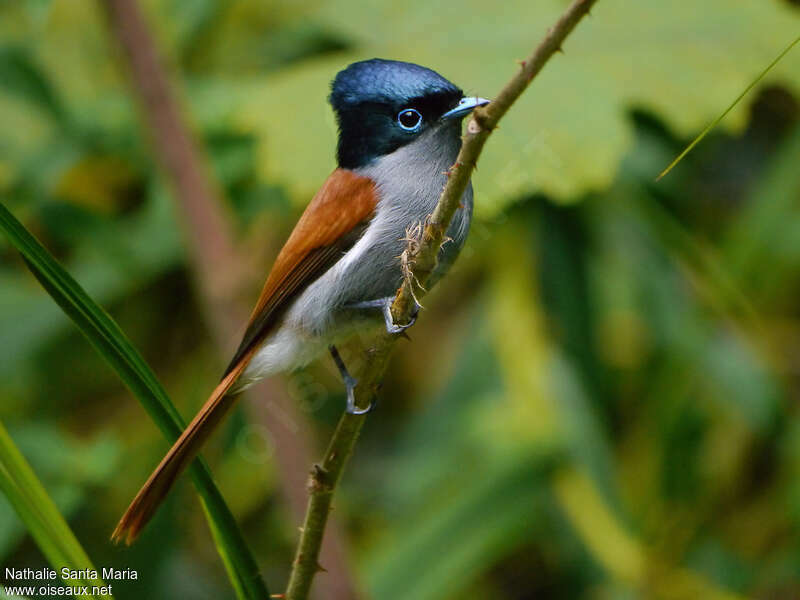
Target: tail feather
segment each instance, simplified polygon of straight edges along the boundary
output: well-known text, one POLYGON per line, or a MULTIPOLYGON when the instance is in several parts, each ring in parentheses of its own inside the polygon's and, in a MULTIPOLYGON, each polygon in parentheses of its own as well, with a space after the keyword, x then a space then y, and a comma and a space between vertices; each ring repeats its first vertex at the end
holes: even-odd
POLYGON ((214 390, 204 405, 162 460, 139 491, 120 520, 111 537, 115 544, 123 540, 129 545, 135 540, 143 528, 150 520, 170 490, 177 478, 195 457, 206 440, 219 424, 236 401, 236 396, 228 393, 249 362, 254 352, 250 351, 226 375, 214 390))

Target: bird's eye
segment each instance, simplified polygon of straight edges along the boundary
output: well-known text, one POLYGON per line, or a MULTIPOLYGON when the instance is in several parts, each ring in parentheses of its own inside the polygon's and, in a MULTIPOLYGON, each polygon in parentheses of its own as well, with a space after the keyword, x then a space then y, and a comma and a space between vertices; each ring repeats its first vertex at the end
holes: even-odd
POLYGON ((408 131, 416 131, 421 126, 422 120, 421 114, 416 109, 408 108, 401 111, 397 116, 397 120, 400 127, 408 131))

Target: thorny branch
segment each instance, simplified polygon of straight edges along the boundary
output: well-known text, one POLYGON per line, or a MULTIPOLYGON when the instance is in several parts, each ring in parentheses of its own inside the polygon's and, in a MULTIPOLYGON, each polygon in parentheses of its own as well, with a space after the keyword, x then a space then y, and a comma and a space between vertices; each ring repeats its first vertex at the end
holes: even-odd
MULTIPOLYGON (((580 20, 589 13, 596 0, 574 0, 518 71, 487 106, 475 110, 467 125, 458 157, 448 173, 448 179, 435 210, 422 230, 421 240, 412 235, 402 262, 414 270, 412 275, 405 277, 392 307, 394 323, 409 323, 415 304, 415 298, 425 294, 424 285, 436 266, 438 251, 444 242, 448 226, 459 204, 486 141, 501 119, 551 57, 560 50, 564 41, 580 20)), ((321 463, 312 470, 309 483, 310 497, 297 551, 285 596, 286 600, 305 600, 308 596, 315 573, 322 568, 318 563, 319 550, 330 509, 333 494, 364 423, 365 417, 344 413, 340 420, 321 463)), ((356 388, 356 405, 362 407, 369 406, 382 379, 397 337, 383 333, 364 349, 364 364, 358 375, 359 384, 356 388)))

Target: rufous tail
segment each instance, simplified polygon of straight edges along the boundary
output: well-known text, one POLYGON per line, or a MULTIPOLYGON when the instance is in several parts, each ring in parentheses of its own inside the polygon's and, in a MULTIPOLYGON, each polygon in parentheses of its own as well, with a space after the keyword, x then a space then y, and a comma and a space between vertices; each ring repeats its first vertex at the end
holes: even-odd
POLYGON ((236 396, 227 394, 249 362, 253 352, 250 352, 231 369, 217 386, 201 409, 174 444, 144 484, 120 520, 111 537, 115 544, 123 540, 129 545, 135 540, 143 528, 150 520, 170 490, 177 478, 195 457, 206 440, 221 422, 236 401, 236 396))

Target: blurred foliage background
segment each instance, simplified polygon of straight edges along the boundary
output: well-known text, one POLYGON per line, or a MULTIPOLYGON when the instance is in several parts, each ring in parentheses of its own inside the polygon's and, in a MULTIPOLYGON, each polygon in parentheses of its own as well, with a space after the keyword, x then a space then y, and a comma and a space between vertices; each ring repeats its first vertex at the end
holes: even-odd
MULTIPOLYGON (((800 50, 790 54, 729 118, 661 183, 653 177, 798 34, 800 9, 790 0, 708 0, 704 3, 602 0, 493 136, 476 175, 476 223, 454 273, 429 296, 411 343, 401 345, 335 503, 354 583, 364 597, 389 600, 576 598, 800 598, 800 118, 800 50)), ((141 121, 120 52, 98 3, 73 0, 0 1, 0 198, 118 321, 156 371, 185 416, 193 415, 225 366, 206 327, 187 262, 182 223, 141 121)), ((237 240, 264 272, 305 204, 334 165, 335 126, 325 99, 334 73, 351 61, 376 56, 420 62, 481 96, 495 92, 565 6, 566 2, 424 2, 149 0, 142 4, 234 223, 237 240)), ((232 598, 232 594, 190 486, 182 482, 139 543, 129 549, 110 546, 107 536, 166 446, 138 404, 34 280, 6 240, 0 235, 0 417, 97 565, 136 568, 141 579, 115 585, 116 598, 232 598)), ((273 456, 281 452, 248 413, 239 410, 205 453, 273 591, 282 588, 291 560, 299 522, 287 507, 273 456)), ((322 449, 345 400, 334 369, 324 360, 282 382, 305 410, 295 429, 322 449)), ((40 567, 47 564, 9 505, 0 497, 0 566, 40 567)), ((316 579, 318 598, 325 598, 326 573, 316 579)))

